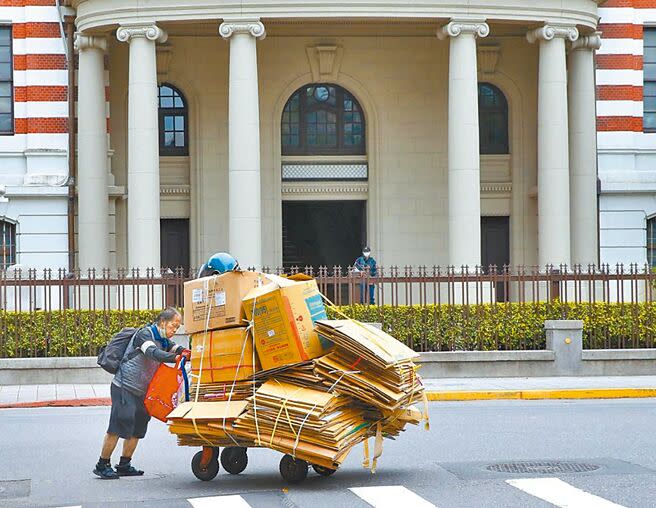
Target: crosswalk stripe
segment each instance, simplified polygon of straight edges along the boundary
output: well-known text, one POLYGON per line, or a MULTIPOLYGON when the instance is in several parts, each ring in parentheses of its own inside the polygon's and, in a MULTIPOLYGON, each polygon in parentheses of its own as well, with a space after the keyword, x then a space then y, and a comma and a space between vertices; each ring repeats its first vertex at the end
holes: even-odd
POLYGON ((515 479, 505 480, 508 484, 525 492, 533 496, 541 499, 561 508, 625 508, 625 507, 579 489, 557 478, 532 478, 528 479, 515 479))
POLYGON ((251 505, 244 500, 240 495, 228 495, 224 496, 219 496, 207 497, 188 499, 187 501, 195 508, 251 508, 251 505))
POLYGON ((397 508, 400 506, 406 506, 416 508, 437 508, 437 507, 405 487, 399 486, 375 486, 373 487, 350 488, 349 490, 366 502, 375 508, 397 508))

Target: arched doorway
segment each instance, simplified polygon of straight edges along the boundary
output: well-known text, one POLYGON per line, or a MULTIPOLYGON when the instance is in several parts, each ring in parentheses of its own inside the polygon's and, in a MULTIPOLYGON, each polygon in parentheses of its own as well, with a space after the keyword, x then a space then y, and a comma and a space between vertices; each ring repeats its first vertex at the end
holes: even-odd
POLYGON ((366 217, 368 189, 368 164, 366 150, 366 126, 364 113, 357 99, 347 90, 333 83, 308 84, 295 91, 288 100, 283 110, 281 121, 282 185, 282 229, 283 267, 296 266, 350 266, 367 240, 366 217))

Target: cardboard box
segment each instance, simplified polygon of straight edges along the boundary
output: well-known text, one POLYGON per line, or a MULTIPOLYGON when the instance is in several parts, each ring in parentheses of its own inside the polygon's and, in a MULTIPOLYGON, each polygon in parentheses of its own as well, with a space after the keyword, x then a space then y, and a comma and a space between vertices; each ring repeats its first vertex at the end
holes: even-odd
POLYGON ((326 318, 326 313, 322 298, 315 281, 294 282, 280 277, 270 276, 272 283, 252 290, 244 298, 244 309, 249 320, 253 318, 256 349, 261 365, 264 370, 305 361, 322 356, 333 345, 330 341, 320 338, 314 329, 314 321, 326 318))
POLYGON ((246 271, 232 271, 221 275, 206 277, 189 281, 184 284, 184 320, 185 332, 189 334, 211 330, 240 326, 244 326, 242 306, 242 298, 252 289, 268 282, 264 274, 246 271))
POLYGON ((200 376, 200 383, 230 383, 247 379, 257 371, 254 364, 253 341, 248 329, 244 327, 240 327, 193 334, 191 338, 192 350, 191 364, 193 373, 200 376), (202 372, 200 369, 202 359, 202 372))

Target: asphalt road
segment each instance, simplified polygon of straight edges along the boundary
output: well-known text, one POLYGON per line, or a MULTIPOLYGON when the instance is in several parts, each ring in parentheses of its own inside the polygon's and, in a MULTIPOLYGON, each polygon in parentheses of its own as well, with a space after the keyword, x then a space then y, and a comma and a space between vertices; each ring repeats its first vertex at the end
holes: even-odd
POLYGON ((558 506, 610 508, 619 506, 653 508, 656 504, 656 399, 604 401, 510 401, 431 404, 431 431, 413 427, 396 441, 387 441, 375 476, 361 467, 361 448, 357 448, 333 477, 325 478, 312 473, 301 486, 286 487, 278 473, 279 454, 269 450, 249 450, 249 468, 238 477, 222 472, 212 482, 200 482, 191 474, 189 462, 196 449, 178 447, 164 425, 154 420, 134 459, 135 465, 146 470, 145 477, 103 482, 92 475, 108 416, 108 408, 59 408, 0 410, 0 507, 126 506, 151 507, 309 507, 313 508, 364 507, 520 507, 524 508, 558 506), (588 469, 584 472, 536 474, 491 471, 488 467, 504 470, 514 465, 498 465, 520 461, 568 461, 555 467, 588 469))

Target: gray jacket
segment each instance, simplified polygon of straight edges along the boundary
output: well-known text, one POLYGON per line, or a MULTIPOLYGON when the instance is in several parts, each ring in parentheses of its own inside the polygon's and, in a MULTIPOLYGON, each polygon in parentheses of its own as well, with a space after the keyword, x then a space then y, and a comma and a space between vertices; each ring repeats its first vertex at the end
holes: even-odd
POLYGON ((156 339, 150 325, 136 332, 127 347, 124 358, 112 382, 115 386, 122 387, 137 396, 144 397, 151 381, 156 371, 161 363, 175 363, 176 354, 177 356, 184 348, 169 340, 161 341, 156 339))

